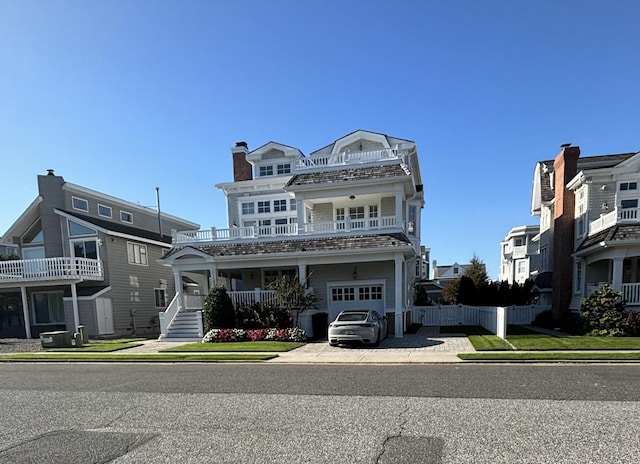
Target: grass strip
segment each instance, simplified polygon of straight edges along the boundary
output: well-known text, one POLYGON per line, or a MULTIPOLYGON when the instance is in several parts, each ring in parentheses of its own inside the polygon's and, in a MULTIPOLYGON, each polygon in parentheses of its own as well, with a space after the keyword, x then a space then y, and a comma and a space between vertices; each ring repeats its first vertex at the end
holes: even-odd
POLYGON ((170 352, 284 352, 289 351, 306 344, 302 342, 253 341, 250 342, 236 342, 214 343, 190 343, 160 350, 161 353, 170 352))
POLYGON ((466 361, 611 361, 640 360, 640 352, 625 352, 615 353, 607 352, 593 353, 579 352, 567 353, 551 352, 523 353, 511 351, 512 352, 472 353, 464 353, 458 354, 459 358, 466 361))
POLYGON ((43 361, 52 362, 68 361, 85 362, 103 362, 107 361, 126 362, 181 362, 185 361, 206 362, 230 362, 253 361, 262 361, 275 358, 278 354, 251 354, 229 353, 203 354, 173 353, 147 354, 122 354, 100 353, 24 353, 20 354, 12 354, 0 356, 0 362, 32 361, 39 362, 43 361))
POLYGON ((455 334, 460 333, 468 335, 492 335, 494 334, 481 326, 471 325, 450 325, 446 326, 440 326, 440 334, 455 334))
POLYGON ((91 342, 90 344, 79 347, 61 348, 52 348, 45 350, 48 352, 111 352, 134 347, 141 346, 141 343, 133 343, 127 342, 113 343, 91 342))
POLYGON ((603 337, 581 336, 553 336, 545 334, 536 333, 528 335, 508 335, 506 339, 519 350, 530 351, 569 350, 631 350, 640 349, 640 337, 603 337))
POLYGON ((512 349, 510 345, 498 336, 494 335, 469 335, 469 340, 477 351, 511 351, 512 349))

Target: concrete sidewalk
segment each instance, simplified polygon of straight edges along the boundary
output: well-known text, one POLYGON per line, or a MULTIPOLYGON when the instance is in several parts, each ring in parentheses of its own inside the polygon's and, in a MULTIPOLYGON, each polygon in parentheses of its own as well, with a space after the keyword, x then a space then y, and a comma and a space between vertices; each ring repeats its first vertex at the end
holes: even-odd
MULTIPOLYGON (((382 341, 379 347, 332 347, 325 341, 311 342, 299 348, 288 352, 278 353, 277 357, 266 362, 271 363, 305 364, 318 363, 371 364, 430 363, 449 363, 462 362, 456 355, 461 352, 475 352, 472 345, 464 334, 455 334, 439 335, 439 327, 422 327, 417 334, 406 334, 401 338, 388 338, 382 341)), ((155 340, 147 340, 137 347, 121 350, 120 353, 157 353, 161 350, 184 344, 188 342, 162 342, 155 340)))

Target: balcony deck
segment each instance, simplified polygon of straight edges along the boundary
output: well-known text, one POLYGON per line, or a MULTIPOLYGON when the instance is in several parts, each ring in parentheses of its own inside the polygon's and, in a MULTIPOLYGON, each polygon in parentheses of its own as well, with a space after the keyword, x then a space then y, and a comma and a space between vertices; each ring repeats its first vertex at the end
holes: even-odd
POLYGON ((99 260, 84 258, 58 257, 49 258, 18 260, 10 260, 0 262, 0 283, 20 283, 68 280, 101 280, 104 278, 102 264, 99 260))
POLYGON ((638 211, 640 208, 629 208, 619 209, 617 208, 612 211, 599 217, 599 218, 589 223, 588 235, 590 236, 608 228, 616 224, 639 222, 639 216, 638 211))
POLYGON ((321 168, 340 167, 364 164, 389 160, 402 160, 408 152, 406 149, 401 149, 398 145, 394 148, 387 148, 376 150, 367 151, 345 152, 334 154, 321 155, 300 159, 295 166, 297 172, 321 168))
POLYGON ((393 230, 397 229, 395 215, 375 218, 359 219, 348 219, 341 221, 315 222, 304 224, 304 228, 300 229, 297 224, 245 227, 238 227, 227 229, 212 228, 207 230, 187 231, 178 231, 172 230, 172 245, 186 245, 203 244, 211 242, 238 240, 253 240, 267 238, 284 238, 296 236, 303 236, 307 237, 317 235, 347 234, 376 231, 393 230))

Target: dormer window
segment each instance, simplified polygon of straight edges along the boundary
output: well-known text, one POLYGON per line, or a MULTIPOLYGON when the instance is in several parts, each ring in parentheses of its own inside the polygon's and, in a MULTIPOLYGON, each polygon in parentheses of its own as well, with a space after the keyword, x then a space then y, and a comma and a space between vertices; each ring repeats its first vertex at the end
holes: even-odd
POLYGON ((273 170, 273 166, 260 166, 259 169, 259 176, 262 177, 269 176, 273 176, 274 172, 273 170))
POLYGON ((620 185, 620 191, 635 190, 637 190, 637 182, 633 181, 635 182, 621 182, 620 185))
POLYGON ((291 164, 287 163, 288 164, 278 164, 277 167, 277 174, 279 175, 290 174, 291 172, 291 164))
POLYGON ((88 201, 85 199, 80 198, 76 197, 72 197, 72 205, 73 209, 80 210, 78 211, 88 212, 89 207, 88 206, 88 201))
POLYGON ((458 275, 459 273, 459 269, 458 267, 454 267, 453 269, 453 273, 454 275, 458 275))

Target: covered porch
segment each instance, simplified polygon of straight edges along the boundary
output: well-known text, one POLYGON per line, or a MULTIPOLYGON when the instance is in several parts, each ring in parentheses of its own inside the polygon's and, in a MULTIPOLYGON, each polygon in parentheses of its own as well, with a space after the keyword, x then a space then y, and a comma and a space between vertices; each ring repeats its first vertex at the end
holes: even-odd
POLYGON ((585 282, 582 297, 589 297, 594 291, 599 290, 606 284, 610 284, 613 290, 622 293, 622 297, 626 302, 627 306, 636 306, 640 309, 640 255, 627 257, 621 256, 614 257, 607 259, 602 259, 585 264, 577 264, 577 278, 579 278, 580 267, 584 266, 585 282))

